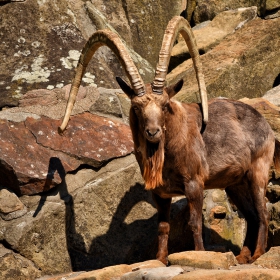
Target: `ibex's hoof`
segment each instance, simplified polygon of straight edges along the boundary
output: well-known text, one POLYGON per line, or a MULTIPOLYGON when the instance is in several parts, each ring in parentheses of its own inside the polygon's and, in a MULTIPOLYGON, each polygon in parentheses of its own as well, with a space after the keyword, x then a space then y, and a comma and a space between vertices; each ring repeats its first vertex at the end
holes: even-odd
POLYGON ((161 261, 163 264, 167 266, 168 265, 168 261, 167 257, 163 258, 157 258, 157 260, 161 261))
POLYGON ((236 259, 239 265, 240 264, 247 264, 251 263, 251 257, 242 255, 241 254, 237 256, 236 259))

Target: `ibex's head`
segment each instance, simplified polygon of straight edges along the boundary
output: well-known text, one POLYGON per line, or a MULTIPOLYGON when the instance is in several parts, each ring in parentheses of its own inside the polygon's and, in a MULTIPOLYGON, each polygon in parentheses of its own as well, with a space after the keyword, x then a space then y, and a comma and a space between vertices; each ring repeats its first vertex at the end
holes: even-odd
POLYGON ((145 85, 145 95, 137 96, 134 91, 125 81, 118 77, 117 76, 117 81, 122 89, 128 96, 131 100, 131 110, 130 114, 134 114, 137 120, 138 124, 138 129, 141 130, 142 134, 148 142, 154 143, 158 143, 163 137, 165 128, 165 113, 170 110, 169 103, 170 98, 174 96, 178 92, 179 92, 183 84, 183 80, 181 80, 175 85, 164 88, 161 94, 153 91, 153 87, 149 84, 145 85))

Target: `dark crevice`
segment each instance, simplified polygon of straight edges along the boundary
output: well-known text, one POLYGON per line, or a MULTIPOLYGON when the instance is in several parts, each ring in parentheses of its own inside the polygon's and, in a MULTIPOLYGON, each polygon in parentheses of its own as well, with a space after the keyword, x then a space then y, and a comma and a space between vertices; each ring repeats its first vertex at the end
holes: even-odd
POLYGON ((126 0, 121 0, 123 9, 125 13, 128 24, 130 23, 129 19, 129 15, 127 7, 127 3, 126 0))
POLYGON ((277 77, 275 79, 273 85, 273 87, 275 87, 279 85, 280 85, 280 72, 277 77))
POLYGON ((226 217, 226 213, 214 213, 214 218, 217 219, 225 219, 226 217))
POLYGON ((265 17, 271 16, 279 12, 280 10, 280 8, 276 8, 271 10, 266 10, 265 13, 265 17))
POLYGON ((19 254, 19 251, 15 250, 10 243, 9 243, 5 240, 1 240, 1 244, 7 249, 11 250, 12 251, 15 253, 19 254))
POLYGON ((9 0, 11 1, 1 1, 0 3, 0 7, 5 5, 8 4, 15 2, 14 3, 16 2, 18 3, 22 2, 26 2, 24 0, 20 1, 13 1, 9 0))

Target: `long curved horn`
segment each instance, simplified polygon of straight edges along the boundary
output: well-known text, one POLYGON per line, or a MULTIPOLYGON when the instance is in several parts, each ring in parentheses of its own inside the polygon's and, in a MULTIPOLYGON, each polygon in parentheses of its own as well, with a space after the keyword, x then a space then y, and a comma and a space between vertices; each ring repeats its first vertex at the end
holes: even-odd
POLYGON ((198 83, 202 105, 204 123, 207 123, 208 119, 208 105, 206 88, 204 78, 202 71, 202 65, 199 54, 194 35, 190 26, 187 20, 180 16, 175 16, 169 22, 164 35, 161 49, 159 55, 159 59, 156 70, 155 75, 154 81, 152 83, 153 92, 157 94, 162 94, 167 73, 171 54, 171 51, 179 32, 182 35, 189 49, 190 54, 192 58, 194 67, 196 72, 196 76, 198 83))
POLYGON ((76 69, 76 73, 72 84, 66 109, 63 121, 61 125, 58 129, 59 133, 62 133, 65 129, 68 123, 76 98, 77 93, 83 76, 87 66, 90 61, 92 57, 99 47, 104 46, 104 45, 110 48, 115 54, 121 63, 130 81, 131 85, 134 90, 136 95, 141 96, 145 94, 145 86, 143 81, 138 71, 125 46, 117 34, 109 30, 106 29, 95 32, 89 39, 84 47, 80 56, 78 64, 76 69))

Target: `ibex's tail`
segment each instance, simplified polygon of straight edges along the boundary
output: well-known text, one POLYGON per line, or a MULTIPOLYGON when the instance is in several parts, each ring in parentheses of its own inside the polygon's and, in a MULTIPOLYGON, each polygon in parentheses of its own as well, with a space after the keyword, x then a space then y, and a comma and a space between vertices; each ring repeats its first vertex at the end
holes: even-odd
POLYGON ((275 140, 275 147, 274 158, 273 158, 275 170, 280 174, 280 143, 276 138, 275 140))

